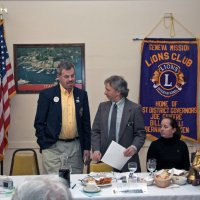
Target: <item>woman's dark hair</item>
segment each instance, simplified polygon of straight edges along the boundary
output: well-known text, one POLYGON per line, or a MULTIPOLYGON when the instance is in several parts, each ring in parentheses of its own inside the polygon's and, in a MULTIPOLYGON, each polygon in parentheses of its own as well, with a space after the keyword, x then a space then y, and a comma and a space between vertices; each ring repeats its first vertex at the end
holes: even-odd
POLYGON ((172 127, 173 128, 177 129, 176 130, 175 134, 174 132, 174 137, 178 139, 182 138, 181 137, 181 130, 177 122, 174 118, 169 117, 165 117, 162 119, 169 119, 170 120, 170 124, 172 127))

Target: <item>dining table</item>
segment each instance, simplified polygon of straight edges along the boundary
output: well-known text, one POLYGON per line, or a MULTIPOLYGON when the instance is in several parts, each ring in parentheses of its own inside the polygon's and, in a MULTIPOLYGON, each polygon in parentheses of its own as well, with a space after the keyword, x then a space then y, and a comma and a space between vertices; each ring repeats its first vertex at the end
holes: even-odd
MULTIPOLYGON (((145 200, 200 200, 200 185, 196 186, 187 183, 183 185, 169 184, 171 185, 165 188, 161 188, 155 185, 155 183, 149 186, 147 184, 144 180, 146 177, 151 176, 147 173, 135 173, 134 176, 137 177, 137 181, 132 182, 132 179, 129 179, 129 172, 125 173, 117 173, 112 172, 108 173, 104 173, 82 174, 71 174, 70 179, 71 183, 70 188, 71 193, 74 200, 89 200, 87 199, 112 200, 145 200), (88 192, 84 190, 85 184, 85 180, 89 177, 112 177, 112 182, 109 184, 101 185, 98 192, 88 192)), ((6 177, 13 181, 13 189, 6 189, 0 186, 0 200, 11 200, 13 194, 15 190, 24 180, 39 176, 50 176, 48 175, 38 175, 36 176, 10 176, 6 177)), ((57 176, 56 174, 52 176, 57 176)))

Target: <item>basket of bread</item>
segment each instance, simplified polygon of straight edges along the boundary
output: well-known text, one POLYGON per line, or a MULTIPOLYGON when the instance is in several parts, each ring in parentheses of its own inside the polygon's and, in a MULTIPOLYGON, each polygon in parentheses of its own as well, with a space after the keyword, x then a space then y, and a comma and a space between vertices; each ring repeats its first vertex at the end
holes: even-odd
POLYGON ((167 170, 162 170, 161 172, 156 174, 154 178, 154 179, 156 186, 163 188, 167 187, 171 184, 172 180, 172 178, 173 174, 171 173, 170 175, 170 172, 169 174, 167 170))

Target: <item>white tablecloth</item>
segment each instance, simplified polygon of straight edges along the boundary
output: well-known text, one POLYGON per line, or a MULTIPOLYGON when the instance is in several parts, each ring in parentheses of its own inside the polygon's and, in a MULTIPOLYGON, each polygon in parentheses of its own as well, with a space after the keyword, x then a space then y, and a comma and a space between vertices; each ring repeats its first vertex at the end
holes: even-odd
MULTIPOLYGON (((113 191, 116 183, 113 183, 113 185, 106 187, 102 187, 100 192, 96 193, 87 193, 83 192, 83 187, 81 184, 80 179, 81 179, 87 176, 86 174, 83 174, 79 175, 71 175, 71 187, 75 185, 76 183, 76 186, 72 189, 70 189, 71 193, 72 193, 73 199, 78 200, 99 199, 105 200, 109 199, 118 200, 132 200, 134 199, 149 200, 199 200, 200 198, 200 186, 193 186, 189 184, 184 185, 179 187, 159 188, 158 187, 154 185, 150 186, 147 186, 147 191, 143 193, 126 193, 118 192, 116 193, 113 191)), ((16 187, 21 183, 25 180, 24 179, 32 177, 33 176, 10 176, 13 180, 14 186, 16 187)), ((2 195, 0 191, 0 200, 9 200, 11 199, 12 193, 3 194, 2 195)), ((136 175, 140 176, 138 177, 144 177, 148 175, 145 173, 140 173, 136 175)))

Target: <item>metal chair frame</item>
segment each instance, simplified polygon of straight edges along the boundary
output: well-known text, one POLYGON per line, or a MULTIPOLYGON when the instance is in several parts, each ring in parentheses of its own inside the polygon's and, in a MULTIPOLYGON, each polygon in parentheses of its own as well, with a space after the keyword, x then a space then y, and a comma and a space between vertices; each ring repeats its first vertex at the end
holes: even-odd
POLYGON ((14 161, 16 153, 21 152, 33 152, 35 160, 36 167, 37 175, 40 175, 40 172, 38 163, 37 154, 35 150, 30 148, 20 148, 22 149, 18 149, 13 152, 11 163, 10 174, 11 177, 13 174, 14 161))
POLYGON ((0 160, 1 171, 1 175, 3 175, 3 160, 4 159, 0 160))

